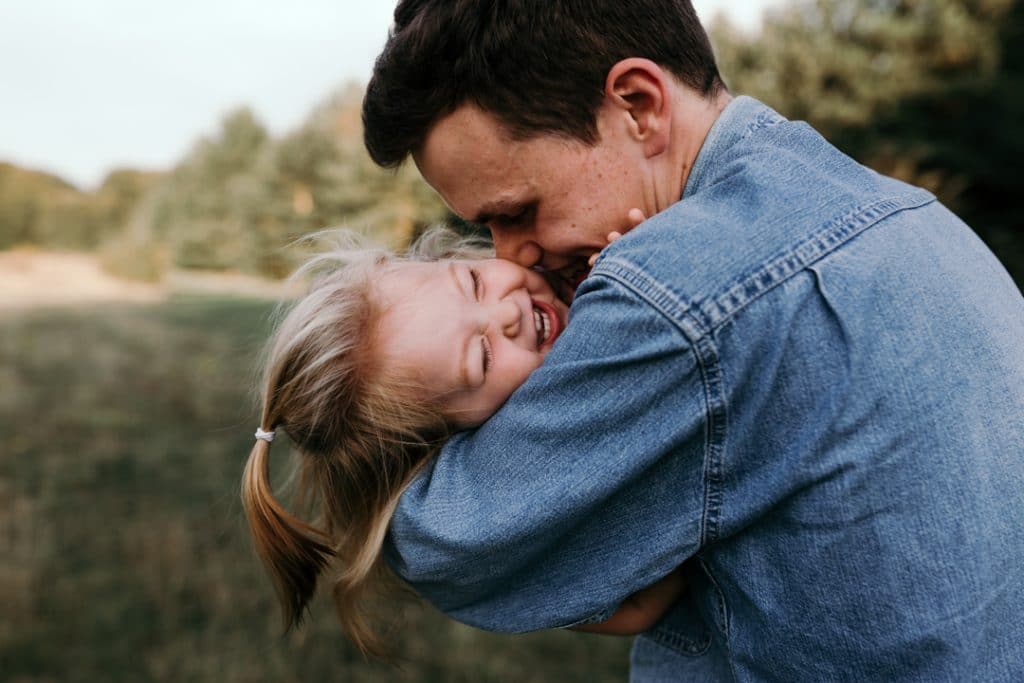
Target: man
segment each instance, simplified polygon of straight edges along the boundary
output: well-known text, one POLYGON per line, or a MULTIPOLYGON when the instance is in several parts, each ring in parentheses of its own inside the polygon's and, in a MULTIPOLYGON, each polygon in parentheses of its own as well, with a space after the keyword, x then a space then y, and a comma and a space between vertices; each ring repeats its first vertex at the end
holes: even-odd
POLYGON ((424 177, 457 215, 490 227, 499 256, 548 271, 576 292, 569 326, 543 364, 483 428, 455 438, 402 496, 385 550, 390 564, 422 594, 457 619, 491 630, 517 631, 601 622, 626 597, 682 565, 689 587, 685 597, 633 645, 634 680, 836 681, 1020 681, 1024 670, 1024 302, 1007 274, 972 232, 925 191, 877 175, 837 151, 805 124, 789 122, 752 98, 730 96, 719 77, 705 33, 687 0, 405 0, 396 8, 394 29, 376 65, 364 104, 365 142, 377 163, 394 167, 411 155, 424 177), (610 231, 626 232, 634 208, 651 218, 603 250, 610 231), (586 261, 602 251, 588 275, 586 261))

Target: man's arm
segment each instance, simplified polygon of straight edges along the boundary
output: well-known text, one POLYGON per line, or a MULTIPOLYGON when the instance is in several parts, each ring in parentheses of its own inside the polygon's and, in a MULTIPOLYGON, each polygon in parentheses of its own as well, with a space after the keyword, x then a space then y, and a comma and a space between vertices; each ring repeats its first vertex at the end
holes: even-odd
POLYGON ((654 302, 641 272, 634 279, 610 269, 601 277, 601 265, 580 289, 568 327, 545 362, 490 421, 475 432, 457 435, 404 493, 392 520, 385 555, 394 570, 421 594, 452 617, 485 629, 516 632, 606 620, 627 597, 665 577, 698 549, 703 520, 706 404, 699 361, 682 332, 663 311, 664 301, 654 302))

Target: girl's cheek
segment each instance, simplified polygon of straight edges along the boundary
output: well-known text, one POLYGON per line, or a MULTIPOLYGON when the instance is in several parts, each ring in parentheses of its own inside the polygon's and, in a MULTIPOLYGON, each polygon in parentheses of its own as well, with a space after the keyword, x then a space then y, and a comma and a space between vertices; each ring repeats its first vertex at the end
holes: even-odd
POLYGON ((526 370, 524 373, 523 380, 524 382, 527 376, 542 365, 544 358, 544 354, 540 353, 532 353, 528 359, 525 359, 524 365, 526 370))

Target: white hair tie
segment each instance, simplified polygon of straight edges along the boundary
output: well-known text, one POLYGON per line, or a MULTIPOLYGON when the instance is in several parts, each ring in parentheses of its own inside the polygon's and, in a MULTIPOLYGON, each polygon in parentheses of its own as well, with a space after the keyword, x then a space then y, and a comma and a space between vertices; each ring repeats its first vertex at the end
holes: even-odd
POLYGON ((275 431, 265 431, 258 427, 255 433, 255 438, 258 440, 263 440, 269 443, 273 442, 275 435, 275 431))

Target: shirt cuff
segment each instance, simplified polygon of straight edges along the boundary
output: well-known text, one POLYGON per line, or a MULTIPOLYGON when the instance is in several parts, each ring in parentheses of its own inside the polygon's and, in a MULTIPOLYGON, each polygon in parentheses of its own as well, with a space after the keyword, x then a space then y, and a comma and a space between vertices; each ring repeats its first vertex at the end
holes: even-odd
POLYGON ((583 625, 587 625, 605 621, 613 615, 615 611, 614 609, 605 609, 598 613, 571 623, 557 627, 558 628, 567 629, 583 625))

